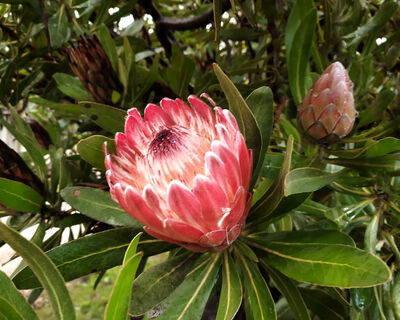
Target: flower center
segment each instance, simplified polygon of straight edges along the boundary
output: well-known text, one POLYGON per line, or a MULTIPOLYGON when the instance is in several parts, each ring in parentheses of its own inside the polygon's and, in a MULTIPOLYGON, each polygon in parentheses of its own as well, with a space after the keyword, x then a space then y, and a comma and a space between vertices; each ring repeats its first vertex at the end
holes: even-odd
POLYGON ((173 152, 179 150, 179 146, 181 145, 181 135, 175 130, 171 128, 167 128, 158 132, 156 136, 150 144, 148 152, 153 158, 164 157, 173 152))

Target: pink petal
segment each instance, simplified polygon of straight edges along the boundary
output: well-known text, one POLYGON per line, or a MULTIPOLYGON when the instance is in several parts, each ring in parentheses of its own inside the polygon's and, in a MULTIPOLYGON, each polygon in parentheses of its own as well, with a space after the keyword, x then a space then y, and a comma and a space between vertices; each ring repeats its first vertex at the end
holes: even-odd
POLYGON ((208 151, 205 156, 205 164, 206 172, 208 172, 210 177, 223 189, 228 199, 232 199, 236 190, 232 190, 231 185, 227 179, 230 173, 229 172, 219 157, 215 153, 208 151))
POLYGON ((129 185, 125 190, 122 199, 123 203, 119 203, 127 213, 128 213, 134 218, 140 222, 146 225, 155 229, 162 229, 163 225, 160 219, 149 207, 146 203, 144 199, 129 185))
POLYGON ((215 118, 210 107, 200 99, 193 95, 188 96, 188 100, 193 108, 196 114, 200 117, 207 123, 213 126, 215 122, 215 118))
POLYGON ((221 245, 225 240, 227 236, 227 234, 226 230, 222 229, 218 230, 212 231, 206 234, 200 239, 199 244, 203 246, 213 247, 221 245))
POLYGON ((243 228, 243 225, 235 225, 235 226, 231 228, 227 234, 227 244, 229 245, 235 241, 240 234, 243 228))
POLYGON ((201 98, 205 98, 209 101, 212 106, 216 107, 216 104, 212 98, 206 93, 202 93, 200 96, 201 98))
POLYGON ((177 241, 193 243, 198 243, 200 239, 205 233, 196 228, 186 223, 177 220, 171 219, 166 219, 163 221, 164 225, 164 230, 163 234, 177 241))
MULTIPOLYGON (((315 118, 318 118, 323 110, 327 105, 331 103, 331 90, 328 88, 320 92, 318 96, 312 101, 312 105, 314 106, 314 114, 315 118)), ((307 130, 307 128, 304 129, 307 130)))
POLYGON ((229 207, 229 203, 227 198, 224 192, 218 184, 207 177, 202 175, 195 176, 193 192, 198 199, 201 206, 203 219, 207 222, 206 225, 207 230, 214 230, 218 227, 217 225, 223 214, 224 214, 223 209, 229 207))
POLYGON ((219 123, 215 125, 216 130, 218 135, 218 139, 223 142, 227 145, 232 147, 233 145, 233 144, 232 140, 234 136, 230 134, 224 124, 219 123))
POLYGON ((234 135, 236 131, 240 131, 239 130, 236 120, 230 112, 226 109, 222 109, 219 107, 215 107, 214 109, 215 111, 217 123, 220 123, 224 125, 227 129, 231 135, 234 135))
POLYGON ((227 148, 224 144, 217 140, 212 142, 212 146, 211 148, 214 153, 220 158, 223 163, 226 169, 226 174, 227 174, 226 178, 230 185, 232 190, 235 192, 241 183, 241 172, 238 160, 231 150, 227 148))
POLYGON ((123 157, 121 156, 126 157, 133 161, 136 157, 135 151, 130 147, 129 142, 125 134, 118 132, 115 136, 115 143, 116 149, 118 156, 123 157))
POLYGON ((245 213, 246 203, 247 203, 248 193, 243 187, 240 187, 237 191, 235 195, 235 197, 233 203, 232 203, 230 212, 223 221, 220 222, 220 227, 223 228, 230 228, 235 225, 240 221, 242 217, 245 213))
POLYGON ((252 159, 252 153, 249 154, 244 138, 240 132, 238 131, 236 134, 236 140, 235 142, 237 146, 239 162, 240 166, 242 181, 241 185, 245 187, 247 190, 250 186, 250 184, 252 177, 252 168, 253 164, 252 159))
POLYGON ((329 134, 326 130, 324 126, 321 122, 315 122, 307 131, 309 135, 313 138, 317 140, 321 139, 325 137, 329 134))
POLYGON ((144 118, 149 129, 152 130, 153 134, 157 133, 161 130, 167 127, 170 127, 175 124, 175 123, 171 117, 160 107, 154 104, 148 104, 145 109, 145 111, 144 118))
POLYGON ((334 129, 333 128, 333 133, 337 134, 340 138, 341 138, 349 134, 352 129, 354 122, 346 115, 342 115, 340 119, 338 121, 334 129))
POLYGON ((334 104, 329 104, 323 111, 320 115, 318 120, 322 122, 324 125, 328 133, 331 133, 341 115, 341 114, 337 108, 334 104))
POLYGON ((175 212, 181 220, 191 225, 194 225, 202 227, 206 222, 202 214, 201 205, 197 198, 182 182, 175 180, 169 184, 168 193, 168 204, 171 210, 175 212))
POLYGON ((125 123, 125 135, 129 144, 129 147, 136 153, 144 154, 146 150, 148 142, 148 138, 145 133, 144 124, 141 117, 139 121, 138 118, 134 116, 128 116, 128 117, 125 123))
POLYGON ((143 191, 143 197, 149 207, 157 216, 161 218, 164 217, 162 210, 161 210, 159 198, 157 194, 154 191, 151 185, 146 185, 143 191))
POLYGON ((152 236, 161 240, 176 244, 181 245, 183 245, 183 243, 172 238, 168 237, 163 234, 158 232, 147 226, 144 226, 143 228, 146 232, 152 236))
POLYGON ((174 100, 167 98, 163 98, 160 103, 164 111, 178 124, 187 127, 189 127, 194 117, 194 113, 192 109, 183 101, 179 99, 174 100))
POLYGON ((314 110, 313 106, 309 106, 307 107, 301 111, 298 118, 302 129, 305 131, 314 123, 316 119, 315 120, 314 110))
POLYGON ((132 108, 127 111, 129 117, 131 117, 135 118, 139 127, 145 135, 147 138, 151 137, 151 133, 150 132, 147 128, 145 123, 139 112, 136 108, 132 108))

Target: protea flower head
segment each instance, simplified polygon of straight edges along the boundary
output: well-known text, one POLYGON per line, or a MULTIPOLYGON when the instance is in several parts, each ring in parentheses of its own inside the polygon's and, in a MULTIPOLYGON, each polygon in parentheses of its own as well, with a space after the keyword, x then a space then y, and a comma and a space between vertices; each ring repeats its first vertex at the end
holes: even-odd
POLYGON ((332 143, 344 137, 349 134, 353 127, 356 116, 353 93, 353 85, 343 65, 339 62, 335 62, 328 67, 311 87, 304 99, 298 108, 298 122, 301 129, 308 137, 315 141, 325 143, 332 143))
POLYGON ((157 238, 183 246, 192 251, 219 251, 231 244, 241 232, 250 206, 251 195, 248 191, 252 173, 252 151, 247 149, 245 142, 234 117, 228 110, 224 110, 214 105, 215 115, 207 104, 197 97, 192 95, 188 99, 192 108, 181 100, 162 99, 160 107, 153 104, 147 105, 142 119, 137 109, 129 109, 125 124, 125 133, 117 133, 115 137, 117 155, 106 154, 105 164, 107 169, 106 174, 112 197, 122 208, 134 218, 144 224, 145 231, 157 238))
POLYGON ((63 50, 69 62, 71 69, 78 78, 89 93, 92 99, 96 102, 114 105, 111 98, 114 91, 121 93, 122 91, 122 86, 117 76, 112 67, 111 63, 104 50, 101 44, 96 36, 89 36, 86 34, 80 37, 76 45, 71 43, 71 47, 63 50))

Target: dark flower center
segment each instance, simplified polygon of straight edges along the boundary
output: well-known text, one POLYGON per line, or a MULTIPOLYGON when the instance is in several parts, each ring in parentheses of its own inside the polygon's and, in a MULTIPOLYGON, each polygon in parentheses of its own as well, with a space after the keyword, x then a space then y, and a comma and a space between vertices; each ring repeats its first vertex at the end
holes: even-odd
POLYGON ((166 128, 157 133, 157 134, 153 140, 150 144, 149 149, 149 153, 154 157, 161 157, 166 156, 170 153, 178 150, 181 140, 181 136, 178 131, 171 128, 166 128))

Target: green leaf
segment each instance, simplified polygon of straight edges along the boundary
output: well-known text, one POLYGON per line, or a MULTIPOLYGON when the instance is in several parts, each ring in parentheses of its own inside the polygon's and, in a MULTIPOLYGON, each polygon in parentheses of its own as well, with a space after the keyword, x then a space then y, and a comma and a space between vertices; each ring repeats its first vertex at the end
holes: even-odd
MULTIPOLYGON (((0 270, 0 298, 8 302, 13 305, 18 312, 21 316, 21 319, 28 320, 37 320, 39 319, 34 311, 31 306, 27 302, 23 296, 17 289, 7 275, 0 270)), ((3 305, 0 301, 0 314, 2 313, 4 314, 7 309, 3 309, 2 306, 3 305)), ((14 318, 9 316, 7 319, 17 319, 19 318, 14 318)))
POLYGON ((104 160, 105 156, 103 149, 104 142, 108 143, 107 144, 107 152, 115 154, 115 146, 114 139, 99 135, 94 135, 87 138, 80 140, 77 145, 77 150, 82 159, 83 159, 95 167, 100 169, 105 170, 104 160))
POLYGON ((281 114, 279 118, 279 122, 282 127, 283 130, 286 134, 288 136, 292 135, 294 139, 295 143, 301 143, 301 136, 297 127, 294 126, 290 120, 288 120, 284 114, 281 114))
POLYGON ((286 299, 296 319, 301 320, 311 320, 311 318, 306 305, 301 294, 299 290, 293 281, 285 276, 277 270, 268 265, 262 258, 261 263, 263 267, 267 272, 269 276, 272 280, 277 289, 281 292, 286 299))
POLYGON ((220 254, 213 254, 206 260, 189 273, 179 287, 166 299, 165 304, 167 307, 157 319, 160 320, 168 320, 172 319, 179 320, 200 320, 204 309, 214 286, 216 282, 221 262, 220 254))
POLYGON ((308 67, 309 65, 309 59, 313 36, 317 20, 317 12, 315 9, 311 9, 301 18, 301 22, 294 35, 291 48, 289 54, 287 54, 287 62, 289 79, 290 89, 296 105, 300 104, 304 97, 307 90, 306 79, 309 73, 308 67))
POLYGON ((340 244, 355 247, 354 241, 351 237, 344 233, 338 231, 330 230, 321 230, 311 231, 307 230, 307 231, 276 232, 272 233, 264 232, 257 233, 249 235, 249 240, 258 239, 254 242, 265 241, 280 242, 284 243, 297 244, 340 244))
POLYGON ((350 296, 352 305, 356 307, 359 310, 366 310, 370 306, 372 301, 374 298, 374 293, 373 288, 354 288, 350 289, 350 296))
MULTIPOLYGON (((78 278, 96 271, 106 270, 121 264, 123 260, 124 254, 131 240, 142 229, 136 228, 117 228, 97 233, 93 235, 80 238, 55 248, 46 253, 60 271, 66 282, 78 278)), ((162 241, 143 236, 138 249, 145 252, 147 256, 157 254, 165 251, 174 246, 162 241)), ((12 279, 19 289, 28 289, 40 287, 40 284, 32 272, 29 268, 24 268, 12 279)))
MULTIPOLYGON (((146 71, 147 74, 141 87, 138 93, 134 96, 134 100, 133 103, 137 102, 140 98, 142 98, 145 93, 149 90, 159 75, 159 56, 156 56, 149 71, 146 71)), ((138 55, 136 55, 137 59, 138 55)))
POLYGON ((219 31, 221 27, 222 6, 222 1, 220 0, 213 0, 213 4, 214 22, 214 31, 215 35, 214 37, 214 41, 217 42, 219 41, 219 31))
POLYGON ((253 168, 256 168, 260 157, 260 153, 262 142, 261 133, 254 116, 245 101, 236 87, 216 63, 214 63, 213 66, 214 70, 222 89, 228 101, 229 109, 235 117, 238 123, 239 128, 245 139, 247 147, 253 150, 253 168))
POLYGON ((35 98, 34 101, 39 104, 65 113, 82 114, 86 115, 88 118, 108 132, 114 133, 119 132, 123 132, 124 128, 125 118, 127 115, 126 111, 107 105, 102 104, 89 101, 80 101, 79 104, 62 104, 54 102, 39 98, 35 98))
POLYGON ((57 84, 59 90, 65 94, 77 100, 91 100, 91 99, 85 88, 83 86, 79 79, 76 78, 68 74, 62 73, 55 73, 53 76, 57 84))
POLYGON ((398 273, 395 278, 394 281, 394 283, 392 289, 392 298, 394 310, 396 317, 396 318, 400 318, 400 273, 398 273))
POLYGON ((120 132, 124 132, 125 117, 127 116, 126 111, 110 106, 98 103, 92 102, 86 102, 82 101, 76 107, 80 109, 82 113, 86 114, 91 120, 101 127, 109 132, 113 133, 120 132))
POLYGON ((137 250, 142 233, 138 233, 132 240, 129 245, 125 253, 123 261, 123 265, 131 258, 137 253, 137 250))
POLYGON ((21 314, 16 306, 11 301, 7 300, 0 296, 0 319, 4 318, 6 320, 12 319, 13 320, 24 320, 23 315, 21 314))
POLYGON ((66 11, 65 6, 61 6, 61 7, 48 21, 48 27, 50 38, 50 42, 53 49, 61 47, 63 44, 67 42, 70 37, 70 30, 68 26, 68 20, 66 11))
POLYGON ((167 69, 165 75, 166 81, 171 88, 177 95, 179 97, 183 97, 187 96, 188 92, 188 86, 193 74, 195 68, 195 64, 193 60, 187 56, 184 55, 181 50, 177 45, 172 45, 172 51, 171 66, 167 69), (176 75, 179 74, 179 76, 176 75))
POLYGON ((195 261, 192 255, 182 254, 150 268, 139 275, 133 284, 130 311, 130 315, 137 316, 141 315, 155 307, 172 293, 182 282, 185 278, 186 274, 190 271, 195 261))
POLYGON ((11 110, 11 114, 13 118, 14 126, 10 124, 1 117, 0 118, 0 124, 6 127, 9 132, 24 146, 30 158, 35 165, 38 173, 39 178, 43 181, 46 181, 47 177, 47 168, 46 164, 36 140, 31 140, 33 139, 31 135, 27 135, 27 131, 22 128, 21 127, 20 123, 25 121, 15 112, 11 110))
POLYGON ((17 211, 35 213, 40 212, 44 200, 42 196, 34 190, 28 186, 23 183, 16 181, 11 180, 4 178, 0 178, 0 202, 8 207, 17 211))
POLYGON ((222 275, 222 284, 216 320, 229 320, 233 319, 240 307, 242 300, 242 286, 240 278, 234 262, 227 249, 223 252, 222 275))
POLYGON ((381 119, 385 110, 390 104, 396 96, 395 93, 389 90, 382 90, 378 95, 371 105, 366 109, 360 112, 359 117, 360 120, 357 126, 362 127, 381 119))
POLYGON ((300 206, 303 203, 309 198, 311 193, 301 193, 297 194, 294 194, 287 197, 284 197, 275 210, 269 215, 267 220, 265 221, 275 221, 283 217, 288 214, 293 210, 300 206))
POLYGON ((399 8, 399 4, 395 1, 385 1, 380 8, 377 13, 362 26, 360 26, 357 30, 350 34, 345 37, 348 39, 352 39, 348 45, 349 47, 357 44, 361 41, 363 37, 373 33, 377 31, 387 23, 393 14, 395 14, 398 8, 399 8))
POLYGON ((241 41, 255 41, 259 39, 260 37, 264 35, 264 33, 259 31, 255 31, 254 29, 248 27, 244 27, 236 28, 232 27, 232 28, 220 30, 220 38, 224 40, 241 41))
POLYGON ((110 61, 113 69, 116 72, 118 72, 118 56, 115 44, 113 39, 112 39, 108 29, 103 23, 98 29, 98 30, 96 34, 100 42, 110 61))
POLYGON ((268 253, 265 261, 272 266, 287 276, 296 280, 320 285, 340 287, 342 288, 363 287, 368 287, 381 284, 390 280, 391 276, 391 272, 384 262, 378 258, 364 251, 347 245, 337 244, 311 243, 299 243, 283 241, 273 241, 257 237, 251 239, 252 245, 268 253))
POLYGON ((307 305, 312 311, 316 315, 325 320, 340 320, 349 319, 347 310, 340 302, 333 298, 322 290, 314 289, 300 288, 301 292, 307 305))
POLYGON ((376 141, 372 140, 368 140, 363 148, 359 148, 348 150, 336 150, 328 151, 332 154, 340 157, 346 159, 356 159, 362 156, 367 157, 373 157, 382 156, 390 153, 395 152, 400 150, 400 140, 393 137, 387 137, 376 141))
POLYGON ((17 232, 0 222, 0 239, 4 241, 12 247, 24 260, 31 268, 43 287, 45 288, 49 297, 56 319, 68 320, 69 319, 75 319, 74 308, 62 276, 52 261, 34 244, 28 241, 17 232))
POLYGON ((136 253, 137 246, 141 235, 139 233, 131 242, 125 254, 124 260, 117 278, 115 282, 106 307, 104 319, 107 320, 118 320, 127 319, 130 300, 132 289, 132 284, 135 278, 136 272, 142 257, 143 253, 136 253))
POLYGON ((81 213, 99 221, 112 225, 121 226, 134 226, 139 227, 141 224, 134 219, 116 204, 111 198, 110 193, 99 189, 86 187, 67 187, 61 191, 61 195, 64 199, 67 202, 74 208, 80 211, 81 213))
POLYGON ((277 319, 275 304, 268 287, 258 267, 257 263, 246 259, 244 256, 239 254, 238 260, 241 271, 245 291, 245 295, 244 297, 246 304, 250 309, 246 311, 246 317, 251 317, 247 313, 251 311, 252 319, 263 320, 277 319))
POLYGON ((290 169, 291 159, 293 148, 293 136, 289 136, 287 143, 285 157, 282 164, 277 181, 274 184, 262 198, 252 207, 250 215, 250 221, 254 221, 260 218, 264 218, 273 212, 278 206, 284 195, 285 183, 284 184, 285 178, 290 169))
POLYGON ((348 172, 347 170, 342 170, 338 172, 332 174, 321 170, 316 168, 306 167, 308 168, 300 168, 290 171, 287 175, 285 179, 285 196, 289 196, 289 195, 308 192, 312 192, 320 189, 325 186, 330 184, 338 179, 348 172))
POLYGON ((312 0, 297 0, 294 5, 290 12, 290 14, 286 25, 285 38, 285 43, 287 58, 290 54, 295 34, 299 28, 302 20, 309 11, 313 6, 312 0))
POLYGON ((258 177, 258 174, 263 164, 266 151, 268 147, 273 124, 274 118, 273 95, 272 90, 268 87, 260 87, 252 92, 246 99, 246 102, 253 114, 261 133, 261 143, 260 156, 258 160, 257 167, 253 171, 253 175, 255 181, 258 177))

